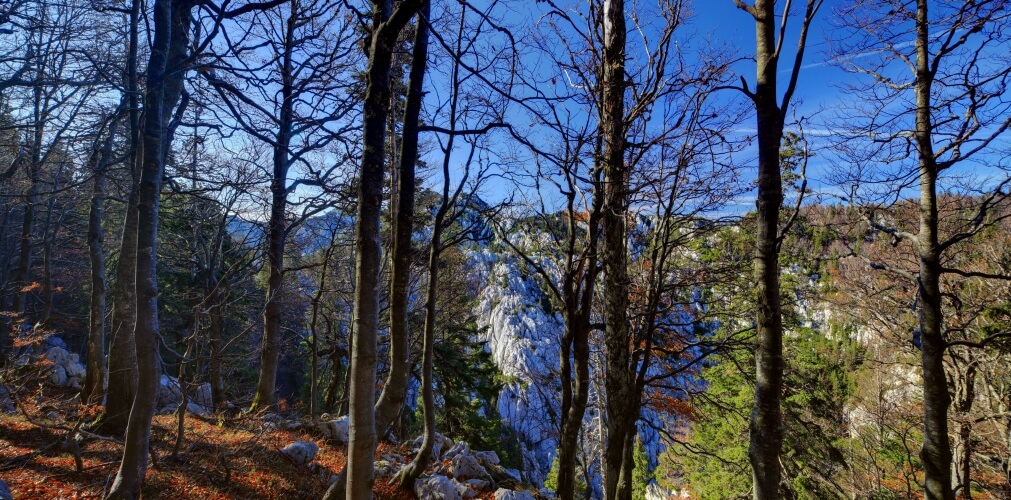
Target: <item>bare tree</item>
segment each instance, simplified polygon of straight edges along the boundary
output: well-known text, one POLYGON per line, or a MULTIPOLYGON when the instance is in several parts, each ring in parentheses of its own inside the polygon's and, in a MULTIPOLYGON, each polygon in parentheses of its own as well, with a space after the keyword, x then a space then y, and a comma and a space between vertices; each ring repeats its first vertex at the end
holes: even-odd
MULTIPOLYGON (((1007 216, 1003 210, 1011 181, 1006 172, 988 181, 968 181, 958 168, 992 168, 988 155, 1006 148, 1005 132, 1011 123, 1005 90, 1011 71, 1003 54, 995 55, 994 48, 1006 43, 1010 19, 1007 1, 963 2, 940 4, 919 0, 912 2, 854 2, 841 12, 847 34, 837 48, 837 60, 845 69, 866 77, 868 83, 855 87, 864 97, 854 108, 859 114, 842 113, 855 121, 849 127, 843 157, 862 162, 848 173, 855 194, 874 203, 867 206, 866 220, 877 230, 913 246, 918 265, 916 270, 889 268, 916 284, 924 400, 924 441, 920 456, 925 469, 924 492, 926 499, 954 499, 948 410, 951 403, 944 358, 957 330, 946 319, 944 309, 947 295, 942 283, 947 275, 984 279, 1006 277, 960 269, 950 261, 961 244, 973 241, 981 232, 1007 216), (918 221, 916 229, 895 223, 879 214, 918 190, 918 221), (963 193, 976 199, 973 208, 963 208, 949 226, 939 215, 944 212, 943 190, 963 193), (863 164, 869 159, 880 162, 881 168, 863 164), (866 57, 855 58, 848 55, 870 50, 866 57)), ((967 495, 969 478, 960 478, 960 489, 967 495)), ((980 347, 990 342, 984 339, 966 342, 980 347)))
MULTIPOLYGON (((380 217, 383 194, 387 121, 390 104, 390 75, 393 52, 401 31, 422 7, 426 0, 407 0, 394 8, 391 0, 373 0, 370 27, 367 43, 368 65, 364 98, 364 118, 363 151, 358 193, 357 232, 355 240, 356 270, 353 330, 354 337, 351 358, 351 380, 356 381, 351 387, 349 416, 350 438, 348 453, 346 495, 348 499, 372 499, 373 463, 376 442, 375 413, 376 351, 379 309, 379 273, 381 264, 380 217)), ((335 498, 340 494, 332 487, 325 498, 335 498)))
POLYGON ((428 22, 430 7, 427 1, 420 11, 416 23, 401 140, 401 148, 396 178, 395 201, 391 203, 394 220, 393 227, 392 257, 389 313, 390 361, 389 372, 376 406, 376 427, 379 434, 385 436, 389 427, 403 411, 406 398, 410 374, 410 333, 408 327, 408 320, 410 289, 410 277, 414 223, 416 180, 416 164, 418 160, 418 137, 421 124, 420 119, 428 54, 429 34, 428 22))
POLYGON ((754 277, 756 288, 756 371, 755 404, 751 415, 749 457, 753 471, 755 500, 778 499, 781 476, 780 456, 783 430, 781 404, 784 365, 782 340, 783 330, 779 275, 779 249, 783 236, 780 226, 780 209, 784 199, 783 192, 781 151, 785 123, 798 80, 807 45, 807 38, 812 20, 822 4, 822 0, 807 0, 802 19, 794 57, 782 96, 779 90, 779 63, 789 20, 793 14, 790 10, 791 2, 785 3, 777 31, 775 0, 757 0, 749 6, 742 0, 734 0, 735 4, 754 18, 756 25, 756 80, 753 92, 744 81, 742 90, 755 104, 758 131, 757 220, 758 229, 754 258, 754 277))
POLYGON ((147 467, 151 422, 154 414, 161 370, 159 354, 158 287, 156 270, 158 221, 161 190, 167 151, 171 143, 169 124, 172 112, 181 97, 188 56, 192 3, 188 0, 156 0, 153 15, 154 35, 146 76, 147 87, 144 94, 144 115, 142 125, 141 174, 138 194, 136 235, 124 235, 136 238, 136 319, 134 334, 137 362, 137 388, 127 426, 123 458, 107 499, 139 499, 147 467))
POLYGON ((329 187, 333 173, 351 159, 349 143, 354 117, 352 69, 356 61, 350 20, 334 3, 327 0, 293 1, 283 3, 287 9, 258 11, 250 14, 246 33, 225 45, 225 52, 212 63, 201 68, 201 74, 212 84, 236 127, 271 148, 270 193, 270 211, 266 231, 266 260, 267 282, 264 327, 258 383, 250 409, 273 405, 282 339, 282 305, 286 296, 284 276, 285 247, 290 235, 306 220, 331 206, 323 195, 329 187), (331 147, 336 140, 346 142, 331 166, 316 166, 313 155, 331 147), (296 189, 300 195, 294 204, 303 208, 296 217, 288 212, 296 189), (292 180, 292 168, 298 166, 299 177, 292 180), (309 194, 307 187, 316 187, 316 193, 309 194))

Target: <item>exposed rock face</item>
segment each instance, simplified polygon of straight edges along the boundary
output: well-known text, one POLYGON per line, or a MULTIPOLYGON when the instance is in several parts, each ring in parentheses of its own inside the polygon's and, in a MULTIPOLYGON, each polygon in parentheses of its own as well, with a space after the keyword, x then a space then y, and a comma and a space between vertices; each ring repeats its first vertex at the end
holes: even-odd
POLYGON ((496 452, 492 451, 477 451, 473 453, 475 457, 489 463, 496 465, 500 465, 500 460, 496 452))
POLYGON ((462 500, 462 496, 454 481, 442 475, 434 475, 436 476, 422 477, 415 481, 414 490, 419 499, 442 500, 462 500))
POLYGON ((315 457, 319 450, 318 446, 314 442, 300 441, 296 441, 280 450, 282 454, 286 455, 299 465, 305 465, 311 462, 315 457))

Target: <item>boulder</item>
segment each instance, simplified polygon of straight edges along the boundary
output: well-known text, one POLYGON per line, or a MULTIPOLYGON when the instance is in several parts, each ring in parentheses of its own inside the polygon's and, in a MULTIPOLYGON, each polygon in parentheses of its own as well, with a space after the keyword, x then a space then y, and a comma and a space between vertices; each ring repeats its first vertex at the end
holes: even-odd
POLYGON ((157 400, 157 407, 162 409, 173 406, 178 407, 182 400, 182 391, 176 378, 163 374, 160 379, 157 400))
POLYGON ((454 479, 463 479, 482 478, 488 476, 488 473, 484 467, 482 467, 477 458, 468 454, 458 454, 452 460, 452 471, 454 479))
POLYGON ((480 459, 488 463, 496 465, 500 465, 500 460, 496 452, 492 451, 477 451, 472 453, 475 457, 480 459))
POLYGON ((48 377, 48 382, 53 385, 61 387, 70 387, 79 388, 83 382, 86 374, 86 368, 80 361, 79 355, 68 352, 65 348, 58 346, 54 346, 47 349, 42 356, 43 360, 51 363, 52 368, 48 377))
POLYGON ((517 491, 500 488, 494 494, 495 500, 535 500, 534 496, 528 492, 524 491, 517 491))
POLYGON ((339 444, 347 444, 349 440, 349 422, 347 416, 334 420, 326 421, 322 421, 317 424, 319 430, 329 439, 339 444))
POLYGON ((213 404, 212 393, 210 383, 204 383, 196 388, 191 396, 192 401, 205 408, 213 408, 213 404))
POLYGON ((463 482, 476 490, 482 490, 490 486, 490 482, 486 480, 474 478, 475 479, 469 479, 463 482))
POLYGON ((436 475, 416 479, 414 486, 414 491, 419 499, 432 500, 462 500, 462 496, 453 480, 444 476, 436 475))
POLYGON ((469 455, 470 451, 468 444, 464 440, 456 443, 450 448, 445 453, 442 457, 442 459, 451 460, 457 456, 462 454, 469 455))
POLYGON ((296 441, 280 450, 282 454, 287 456, 298 465, 305 465, 313 461, 319 450, 318 446, 314 442, 302 441, 296 441))
POLYGON ((451 479, 452 482, 462 497, 462 498, 467 499, 475 498, 477 496, 477 492, 469 485, 465 483, 460 482, 455 479, 451 479))
POLYGON ((62 365, 57 365, 52 368, 49 374, 48 381, 50 384, 59 387, 64 387, 68 385, 68 378, 65 369, 62 365))

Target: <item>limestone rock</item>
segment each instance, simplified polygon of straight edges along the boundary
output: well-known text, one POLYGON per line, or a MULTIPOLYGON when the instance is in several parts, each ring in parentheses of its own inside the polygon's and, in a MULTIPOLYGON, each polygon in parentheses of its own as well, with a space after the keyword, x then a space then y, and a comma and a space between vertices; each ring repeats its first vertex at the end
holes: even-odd
POLYGON ((480 464, 477 458, 468 454, 458 454, 452 460, 452 470, 454 478, 459 479, 463 479, 482 478, 487 476, 488 472, 480 464))
POLYGON ((500 460, 496 452, 492 451, 478 451, 473 453, 474 456, 488 463, 496 465, 500 465, 500 460))
POLYGON ((281 453, 292 459, 296 464, 303 465, 307 464, 314 459, 319 450, 318 446, 314 442, 301 441, 297 441, 281 449, 281 453))
POLYGON ((446 477, 441 475, 425 477, 420 478, 415 481, 414 489, 416 494, 419 499, 432 500, 462 500, 462 496, 453 481, 446 477))
POLYGON ((524 491, 520 491, 508 490, 503 488, 499 488, 494 495, 495 500, 536 500, 531 493, 524 491))
POLYGON ((347 444, 349 440, 349 422, 346 416, 335 420, 325 421, 318 422, 318 429, 329 439, 339 444, 347 444))

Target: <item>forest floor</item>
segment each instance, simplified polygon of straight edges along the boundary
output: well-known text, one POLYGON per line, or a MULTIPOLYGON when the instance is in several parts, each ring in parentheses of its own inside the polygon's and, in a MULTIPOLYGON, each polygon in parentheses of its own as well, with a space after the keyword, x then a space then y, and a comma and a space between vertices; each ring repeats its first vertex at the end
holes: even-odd
MULTIPOLYGON (((185 438, 177 458, 173 456, 178 426, 178 415, 161 415, 154 418, 151 440, 152 457, 144 488, 144 499, 320 499, 328 487, 328 478, 344 467, 346 448, 329 444, 318 435, 303 429, 292 430, 263 424, 261 419, 252 417, 218 422, 210 418, 185 417, 185 438), (309 465, 299 465, 281 453, 280 449, 298 440, 316 442, 320 451, 309 465)), ((121 455, 122 445, 113 440, 87 434, 80 441, 78 454, 65 444, 83 410, 67 396, 47 391, 30 401, 22 401, 22 412, 0 415, 0 476, 9 486, 15 499, 72 499, 101 498, 114 479, 121 455)), ((412 491, 387 485, 387 478, 377 478, 374 498, 395 500, 416 498, 412 491)), ((410 450, 380 444, 376 457, 394 455, 409 457, 410 450)), ((494 498, 490 493, 483 493, 477 498, 494 498)))

